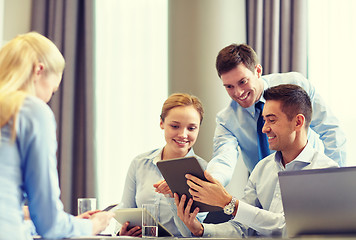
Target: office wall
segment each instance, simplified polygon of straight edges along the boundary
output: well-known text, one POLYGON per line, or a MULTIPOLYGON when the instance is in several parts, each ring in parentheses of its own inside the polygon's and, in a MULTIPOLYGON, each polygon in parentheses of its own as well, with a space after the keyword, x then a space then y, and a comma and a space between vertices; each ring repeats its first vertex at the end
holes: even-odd
MULTIPOLYGON (((168 71, 169 79, 169 93, 180 92, 185 92, 193 94, 199 97, 202 101, 205 113, 198 139, 194 147, 195 153, 200 156, 209 161, 212 156, 216 113, 228 105, 230 99, 215 70, 215 60, 218 53, 222 48, 232 43, 246 43, 245 0, 169 0, 168 11, 168 47, 168 57, 169 67, 168 71)), ((242 194, 247 178, 247 171, 243 162, 239 159, 232 182, 228 188, 231 193, 239 196, 242 194)))
MULTIPOLYGON (((193 93, 198 96, 202 101, 206 112, 198 141, 195 148, 196 153, 209 161, 212 153, 212 142, 215 126, 215 119, 216 113, 228 104, 229 99, 216 73, 215 66, 215 59, 217 54, 220 49, 229 44, 235 42, 246 42, 245 15, 245 0, 169 0, 169 93, 181 91, 193 93)), ((31 11, 31 4, 32 0, 0 0, 0 35, 1 45, 14 37, 18 34, 30 31, 31 11)), ((247 175, 247 171, 242 161, 239 159, 233 179, 233 182, 240 184, 229 186, 232 193, 238 196, 241 194, 247 175)))
POLYGON ((0 30, 0 35, 1 45, 13 38, 17 35, 23 33, 30 31, 31 13, 31 4, 32 0, 0 0, 0 30))

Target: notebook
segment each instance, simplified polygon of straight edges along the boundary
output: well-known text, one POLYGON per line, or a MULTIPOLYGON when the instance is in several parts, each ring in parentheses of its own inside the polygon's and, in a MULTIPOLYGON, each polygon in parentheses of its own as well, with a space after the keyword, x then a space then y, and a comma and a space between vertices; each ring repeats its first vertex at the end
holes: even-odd
MULTIPOLYGON (((184 176, 188 173, 197 177, 203 180, 207 181, 204 175, 204 171, 198 161, 196 157, 192 156, 193 157, 187 157, 165 160, 158 161, 157 165, 162 175, 173 193, 177 193, 181 197, 184 193, 187 197, 187 199, 192 198, 191 194, 189 192, 189 187, 187 184, 187 180, 184 176)), ((199 207, 200 212, 220 211, 222 208, 215 206, 208 205, 197 201, 194 201, 191 208, 192 213, 196 207, 199 207)))
POLYGON ((345 167, 341 168, 316 169, 296 171, 287 171, 279 173, 279 180, 288 236, 292 237, 300 235, 351 234, 356 234, 356 167, 345 167))

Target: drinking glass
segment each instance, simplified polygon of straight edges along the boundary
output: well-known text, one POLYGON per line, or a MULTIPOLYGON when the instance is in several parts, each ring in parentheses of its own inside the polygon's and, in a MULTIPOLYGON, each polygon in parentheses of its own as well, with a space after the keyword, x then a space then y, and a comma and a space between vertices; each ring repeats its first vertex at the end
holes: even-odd
POLYGON ((78 198, 78 215, 79 215, 85 212, 95 210, 97 209, 96 202, 96 198, 78 198))
POLYGON ((142 214, 142 237, 146 237, 147 238, 151 237, 153 238, 158 236, 158 225, 157 221, 158 217, 158 205, 156 204, 142 204, 143 211, 142 214))

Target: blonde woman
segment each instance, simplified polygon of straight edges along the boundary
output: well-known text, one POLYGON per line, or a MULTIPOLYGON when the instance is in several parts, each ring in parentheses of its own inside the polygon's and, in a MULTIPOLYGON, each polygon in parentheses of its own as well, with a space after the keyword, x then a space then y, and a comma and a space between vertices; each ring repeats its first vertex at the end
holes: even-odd
MULTIPOLYGON (((166 143, 165 146, 139 155, 132 161, 127 174, 122 200, 120 204, 120 208, 138 208, 145 203, 157 203, 159 208, 158 219, 170 232, 176 236, 184 236, 191 233, 184 225, 182 221, 178 218, 174 204, 174 199, 166 196, 156 191, 156 187, 164 180, 156 164, 158 160, 163 160, 189 156, 196 156, 203 168, 206 168, 207 162, 194 154, 193 147, 197 139, 204 113, 202 105, 200 101, 197 97, 187 94, 181 93, 175 93, 168 97, 163 105, 160 118, 160 126, 164 133, 166 143)), ((141 229, 139 225, 128 230, 129 223, 127 221, 121 228, 119 235, 141 236, 141 229)), ((207 213, 199 213, 198 220, 203 221, 207 213)))
POLYGON ((45 238, 61 238, 85 235, 94 235, 105 229, 112 217, 111 213, 103 212, 87 214, 76 217, 64 212, 62 203, 60 199, 60 191, 58 182, 56 152, 57 147, 56 134, 56 125, 53 113, 46 103, 50 100, 59 87, 65 63, 63 56, 57 48, 48 38, 34 32, 18 36, 6 44, 0 51, 0 160, 0 239, 32 239, 29 230, 25 225, 23 206, 27 198, 30 215, 38 234, 45 238))

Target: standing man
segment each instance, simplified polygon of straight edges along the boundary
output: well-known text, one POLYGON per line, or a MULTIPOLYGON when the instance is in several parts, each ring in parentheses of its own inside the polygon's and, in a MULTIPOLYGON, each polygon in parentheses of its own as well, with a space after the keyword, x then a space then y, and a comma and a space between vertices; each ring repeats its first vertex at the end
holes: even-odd
POLYGON ((264 92, 265 106, 263 110, 263 117, 265 121, 262 131, 267 134, 270 149, 276 151, 257 163, 248 180, 243 198, 239 200, 230 195, 225 189, 220 182, 215 179, 206 171, 205 175, 208 181, 204 181, 189 174, 187 175, 188 183, 193 200, 224 208, 225 213, 234 216, 232 220, 218 224, 201 224, 196 218, 199 208, 190 213, 191 206, 193 201, 189 199, 187 206, 184 210, 185 194, 180 199, 175 192, 174 196, 177 207, 177 213, 180 218, 195 236, 212 237, 241 237, 258 235, 263 236, 278 236, 286 234, 285 221, 278 179, 278 172, 283 171, 301 170, 308 169, 338 167, 337 163, 322 153, 314 149, 307 136, 309 125, 312 119, 312 105, 307 92, 297 85, 289 84, 283 84, 268 89, 264 92))
POLYGON ((308 139, 311 145, 318 149, 324 148, 324 153, 341 166, 345 165, 346 157, 345 146, 346 140, 344 135, 339 126, 337 118, 333 115, 320 96, 310 82, 299 73, 294 72, 278 74, 273 74, 262 76, 262 67, 259 63, 256 53, 250 46, 243 44, 239 45, 233 44, 226 47, 219 52, 216 61, 216 66, 218 74, 221 79, 226 90, 232 100, 228 106, 217 114, 216 121, 217 122, 214 139, 214 148, 213 157, 208 166, 208 171, 225 187, 230 181, 238 158, 240 153, 247 168, 251 172, 259 161, 270 153, 268 149, 268 145, 266 135, 261 132, 263 122, 261 116, 262 111, 265 100, 262 95, 267 88, 283 84, 295 84, 301 86, 307 93, 311 100, 314 113, 312 117, 308 134, 308 139))

